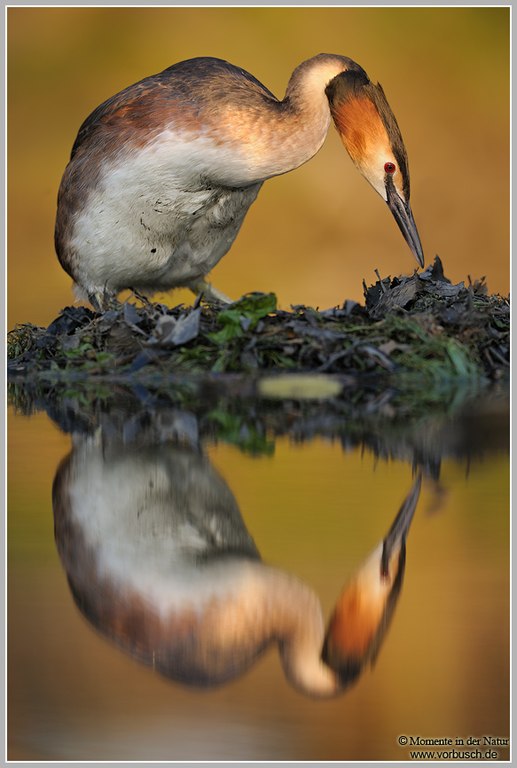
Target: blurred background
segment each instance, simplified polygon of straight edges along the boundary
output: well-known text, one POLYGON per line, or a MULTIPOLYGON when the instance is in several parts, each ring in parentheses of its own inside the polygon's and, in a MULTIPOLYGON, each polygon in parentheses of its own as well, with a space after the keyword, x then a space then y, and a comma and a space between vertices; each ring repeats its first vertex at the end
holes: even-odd
MULTIPOLYGON (((8 19, 8 328, 23 321, 46 325, 73 299, 70 279, 59 266, 52 245, 57 189, 80 123, 99 103, 128 85, 185 58, 203 55, 222 57, 250 71, 281 99, 292 70, 303 60, 320 52, 346 54, 364 67, 372 80, 381 82, 399 122, 410 158, 412 205, 428 263, 439 253, 447 276, 455 282, 486 275, 490 291, 506 294, 509 289, 509 8, 9 8, 8 19)), ((282 307, 302 303, 325 308, 362 295, 361 280, 374 281, 376 267, 383 276, 410 273, 416 265, 385 204, 356 172, 332 127, 327 142, 315 158, 298 170, 267 182, 249 213, 233 248, 211 274, 216 287, 235 298, 250 290, 275 291, 282 307)), ((167 296, 168 304, 192 299, 188 291, 167 296)))

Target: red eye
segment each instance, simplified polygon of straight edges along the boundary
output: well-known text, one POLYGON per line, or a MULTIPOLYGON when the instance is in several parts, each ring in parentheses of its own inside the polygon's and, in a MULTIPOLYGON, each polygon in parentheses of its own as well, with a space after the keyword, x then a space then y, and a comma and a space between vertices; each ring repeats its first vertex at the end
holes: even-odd
POLYGON ((390 162, 385 162, 384 167, 385 173, 392 175, 396 170, 396 166, 394 163, 390 162))

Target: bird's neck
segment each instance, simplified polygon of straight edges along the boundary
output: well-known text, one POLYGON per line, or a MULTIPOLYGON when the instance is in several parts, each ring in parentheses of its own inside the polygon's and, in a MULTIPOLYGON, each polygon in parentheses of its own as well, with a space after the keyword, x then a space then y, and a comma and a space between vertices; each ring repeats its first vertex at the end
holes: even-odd
POLYGON ((301 63, 293 72, 287 86, 284 102, 288 102, 295 112, 314 115, 325 114, 327 119, 327 128, 330 120, 330 112, 327 97, 325 91, 326 87, 331 80, 352 66, 357 66, 352 60, 336 55, 321 54, 301 63))
POLYGON ((246 167, 243 175, 246 183, 262 181, 270 177, 288 172, 302 165, 315 155, 321 147, 327 134, 331 118, 329 104, 325 91, 327 84, 335 77, 347 69, 354 63, 344 57, 322 54, 304 62, 295 69, 289 81, 284 99, 280 101, 271 101, 262 106, 236 115, 232 110, 225 135, 235 140, 235 146, 241 148, 246 157, 246 167))
POLYGON ((263 603, 262 607, 262 631, 278 638, 281 660, 286 676, 293 686, 308 695, 319 697, 327 697, 335 695, 340 689, 338 678, 331 668, 324 663, 321 657, 325 630, 320 601, 314 591, 293 576, 269 567, 262 565, 260 576, 263 603))

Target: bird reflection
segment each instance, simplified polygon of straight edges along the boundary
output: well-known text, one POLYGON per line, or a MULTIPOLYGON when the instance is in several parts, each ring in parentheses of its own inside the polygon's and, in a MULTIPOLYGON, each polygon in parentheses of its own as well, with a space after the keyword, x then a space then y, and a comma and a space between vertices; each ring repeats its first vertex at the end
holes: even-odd
POLYGON ((235 499, 227 485, 201 452, 174 443, 125 445, 115 439, 106 444, 99 434, 76 437, 73 450, 57 469, 53 490, 56 544, 77 606, 94 627, 124 650, 168 678, 189 685, 208 687, 229 681, 244 673, 270 644, 277 643, 285 673, 291 684, 305 694, 322 697, 335 695, 357 680, 364 668, 376 658, 401 590, 405 561, 405 539, 420 495, 421 477, 417 476, 387 535, 351 577, 340 594, 326 631, 319 599, 311 588, 294 576, 262 562, 255 543, 245 527, 235 499))

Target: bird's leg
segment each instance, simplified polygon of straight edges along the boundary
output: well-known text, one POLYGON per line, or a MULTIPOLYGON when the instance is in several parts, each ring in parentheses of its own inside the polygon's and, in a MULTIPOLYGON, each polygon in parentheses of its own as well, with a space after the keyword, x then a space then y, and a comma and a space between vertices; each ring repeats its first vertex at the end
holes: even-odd
POLYGON ((202 277, 189 283, 187 287, 197 296, 199 297, 199 300, 204 300, 210 303, 229 304, 233 303, 231 299, 223 293, 218 290, 212 285, 204 280, 202 277))
POLYGON ((141 292, 134 288, 130 288, 130 290, 134 297, 139 301, 145 306, 148 307, 152 306, 152 303, 146 295, 141 293, 141 292))
POLYGON ((88 299, 96 311, 101 314, 111 309, 119 309, 121 305, 116 296, 116 294, 104 287, 105 289, 89 291, 87 295, 88 299))

